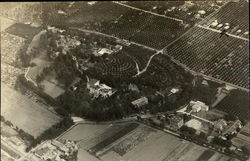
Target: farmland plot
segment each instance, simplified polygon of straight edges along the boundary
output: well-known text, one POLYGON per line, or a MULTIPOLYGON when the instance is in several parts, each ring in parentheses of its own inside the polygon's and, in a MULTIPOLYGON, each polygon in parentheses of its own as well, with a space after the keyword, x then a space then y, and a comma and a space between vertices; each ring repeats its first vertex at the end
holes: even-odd
POLYGON ((242 1, 238 2, 230 2, 228 3, 220 9, 218 13, 217 13, 211 17, 209 17, 208 21, 206 21, 202 22, 202 25, 205 26, 209 26, 210 28, 222 30, 221 29, 227 26, 229 26, 229 30, 228 28, 227 32, 228 33, 240 36, 245 38, 249 38, 249 34, 248 30, 249 30, 248 18, 249 8, 248 10, 249 4, 249 2, 245 1, 242 1), (212 25, 214 21, 217 21, 217 25, 212 25), (218 25, 220 24, 224 26, 222 26, 218 25))
POLYGON ((66 139, 77 141, 81 148, 86 149, 84 150, 89 150, 94 153, 99 151, 100 150, 101 150, 110 144, 128 133, 136 128, 139 125, 136 123, 121 123, 112 125, 106 124, 89 124, 85 123, 83 124, 79 124, 77 125, 69 131, 64 134, 59 139, 58 137, 59 140, 66 139))
POLYGON ((231 114, 237 116, 241 119, 249 120, 249 118, 250 114, 248 108, 249 110, 249 93, 244 91, 238 90, 234 90, 228 95, 216 106, 214 107, 217 109, 225 112, 229 114, 231 114))
POLYGON ((35 137, 39 136, 43 131, 49 128, 53 125, 57 123, 61 120, 61 118, 55 114, 50 112, 51 111, 46 110, 46 108, 41 106, 27 98, 23 95, 12 89, 2 83, 1 86, 1 115, 3 115, 5 119, 10 121, 14 125, 35 137))
POLYGON ((166 49, 167 54, 171 56, 194 71, 203 73, 216 78, 245 88, 249 88, 248 79, 248 72, 249 68, 247 46, 248 48, 248 42, 244 40, 232 37, 228 37, 220 38, 219 32, 218 33, 197 27, 194 27, 191 31, 177 41, 166 49))
POLYGON ((187 31, 187 27, 185 30, 184 27, 180 22, 174 20, 168 19, 161 17, 154 16, 154 17, 151 23, 147 25, 132 37, 131 40, 150 47, 158 49, 162 49, 163 48, 171 42, 176 39, 186 31, 187 31))
POLYGON ((5 31, 13 35, 15 35, 26 39, 31 38, 36 35, 40 30, 41 32, 41 28, 39 27, 34 27, 30 25, 21 23, 18 23, 14 24, 7 28, 5 31))
POLYGON ((158 130, 155 130, 149 127, 142 125, 133 132, 127 135, 121 141, 117 143, 109 150, 104 154, 99 157, 103 161, 118 161, 116 160, 132 161, 136 160, 137 161, 175 161, 179 160, 188 161, 203 161, 207 160, 215 155, 216 155, 226 161, 223 154, 220 154, 216 152, 210 151, 203 147, 197 145, 193 143, 187 141, 183 141, 176 137, 158 130))

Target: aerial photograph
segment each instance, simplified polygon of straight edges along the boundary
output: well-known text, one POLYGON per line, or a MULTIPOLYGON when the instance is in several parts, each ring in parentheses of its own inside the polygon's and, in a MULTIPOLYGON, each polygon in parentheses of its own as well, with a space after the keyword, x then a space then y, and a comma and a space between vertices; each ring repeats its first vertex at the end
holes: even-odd
POLYGON ((165 1, 90 1, 0 2, 0 24, 1 36, 0 41, 1 67, 1 161, 250 161, 250 118, 249 95, 249 0, 167 0, 165 1))

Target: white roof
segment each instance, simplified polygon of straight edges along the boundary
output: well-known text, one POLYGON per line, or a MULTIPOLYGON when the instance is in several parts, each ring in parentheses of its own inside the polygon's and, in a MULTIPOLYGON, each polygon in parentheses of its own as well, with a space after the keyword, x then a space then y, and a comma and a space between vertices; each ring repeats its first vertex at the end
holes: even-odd
POLYGON ((220 24, 216 27, 222 27, 223 25, 224 24, 220 24))
POLYGON ((205 14, 207 13, 203 10, 199 10, 198 13, 201 14, 205 14))
POLYGON ((99 87, 105 89, 113 89, 105 84, 99 84, 99 87))
POLYGON ((195 119, 193 119, 189 120, 187 123, 186 121, 186 126, 190 127, 196 130, 200 130, 201 128, 201 122, 195 119))
POLYGON ((102 55, 106 53, 109 54, 111 54, 113 51, 109 49, 105 48, 102 48, 102 49, 98 51, 98 54, 102 55))
POLYGON ((224 29, 229 29, 231 27, 229 26, 225 26, 224 29))
POLYGON ((212 24, 211 22, 211 26, 214 27, 218 25, 218 20, 215 20, 212 24))
POLYGON ((60 10, 58 10, 58 14, 67 15, 64 11, 60 10))
POLYGON ((178 88, 174 88, 172 89, 171 90, 172 93, 176 93, 180 90, 178 88))

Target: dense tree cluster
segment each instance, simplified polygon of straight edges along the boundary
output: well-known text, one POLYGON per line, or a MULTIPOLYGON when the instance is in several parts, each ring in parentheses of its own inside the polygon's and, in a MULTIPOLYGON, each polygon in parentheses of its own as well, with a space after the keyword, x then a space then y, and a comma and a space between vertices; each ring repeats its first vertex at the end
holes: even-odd
POLYGON ((198 85, 192 88, 192 99, 196 99, 201 101, 207 104, 207 105, 211 105, 216 99, 217 89, 215 88, 209 87, 211 86, 202 85, 198 85))
POLYGON ((232 145, 232 141, 230 140, 223 140, 222 138, 215 136, 213 139, 213 143, 217 145, 222 146, 228 148, 232 145))

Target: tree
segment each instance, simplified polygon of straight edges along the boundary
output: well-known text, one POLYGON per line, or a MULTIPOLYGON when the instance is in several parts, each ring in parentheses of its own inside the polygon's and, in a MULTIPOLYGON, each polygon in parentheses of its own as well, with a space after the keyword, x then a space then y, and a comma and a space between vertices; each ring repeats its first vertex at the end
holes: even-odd
POLYGON ((228 140, 224 140, 219 137, 215 136, 217 137, 214 137, 213 142, 215 144, 228 148, 232 145, 232 141, 228 140))
POLYGON ((206 140, 207 137, 205 133, 204 132, 200 132, 199 136, 198 137, 203 140, 206 140))
POLYGON ((243 153, 248 156, 250 155, 250 146, 244 145, 245 146, 241 146, 243 147, 241 148, 243 153))

